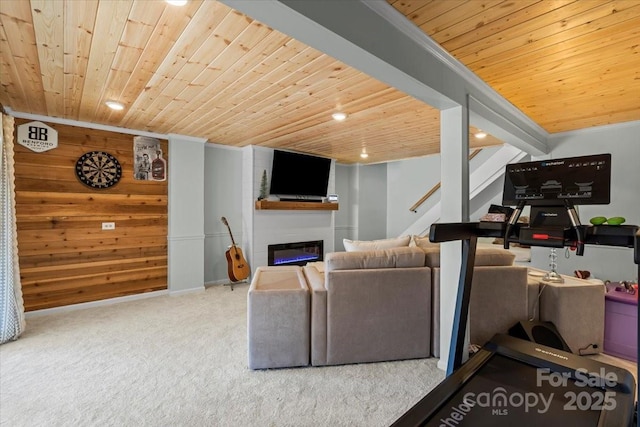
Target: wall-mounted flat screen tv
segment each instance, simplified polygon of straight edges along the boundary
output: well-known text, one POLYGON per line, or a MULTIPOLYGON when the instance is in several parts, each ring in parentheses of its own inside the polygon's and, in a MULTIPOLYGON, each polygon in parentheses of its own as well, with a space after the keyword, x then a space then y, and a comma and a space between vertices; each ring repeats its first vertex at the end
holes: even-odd
POLYGON ((280 150, 274 150, 272 168, 270 190, 270 194, 281 196, 310 196, 323 197, 327 195, 327 191, 331 164, 331 159, 304 154, 280 150))
POLYGON ((611 168, 611 154, 594 155, 509 164, 506 167, 503 196, 503 206, 516 206, 523 202, 527 205, 538 206, 559 206, 567 204, 576 205, 610 204, 611 168))

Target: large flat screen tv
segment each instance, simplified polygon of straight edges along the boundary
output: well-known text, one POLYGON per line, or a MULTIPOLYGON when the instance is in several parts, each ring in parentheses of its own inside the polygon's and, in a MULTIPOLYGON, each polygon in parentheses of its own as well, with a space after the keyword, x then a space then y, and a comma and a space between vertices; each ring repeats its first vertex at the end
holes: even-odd
POLYGON ((272 168, 270 190, 270 194, 280 196, 307 196, 323 197, 327 195, 327 191, 331 164, 331 159, 310 155, 279 150, 274 150, 272 168))
POLYGON ((506 166, 503 196, 503 206, 516 206, 522 203, 534 206, 548 206, 606 204, 610 204, 611 160, 611 154, 594 155, 511 164, 506 166))

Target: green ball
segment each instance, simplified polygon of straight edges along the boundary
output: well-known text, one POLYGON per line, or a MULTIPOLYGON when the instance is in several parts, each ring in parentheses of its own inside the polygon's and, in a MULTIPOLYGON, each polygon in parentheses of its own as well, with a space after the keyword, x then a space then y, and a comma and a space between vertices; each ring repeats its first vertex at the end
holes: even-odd
POLYGON ((626 218, 622 217, 612 217, 607 220, 607 223, 611 225, 619 225, 623 224, 626 220, 626 218))
POLYGON ((594 225, 600 225, 605 223, 606 221, 607 223, 607 218, 603 216, 597 216, 590 219, 590 223, 594 225))

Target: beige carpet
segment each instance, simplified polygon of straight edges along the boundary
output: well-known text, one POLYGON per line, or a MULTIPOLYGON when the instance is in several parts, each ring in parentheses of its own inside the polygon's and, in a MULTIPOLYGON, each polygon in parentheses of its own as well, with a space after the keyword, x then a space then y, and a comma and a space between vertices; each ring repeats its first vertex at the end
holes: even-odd
POLYGON ((246 296, 248 285, 237 285, 234 291, 222 286, 214 286, 203 292, 172 297, 164 296, 27 319, 27 330, 19 340, 0 346, 0 426, 27 426, 388 426, 445 377, 436 367, 437 359, 428 359, 331 367, 252 371, 247 368, 246 317, 246 296))

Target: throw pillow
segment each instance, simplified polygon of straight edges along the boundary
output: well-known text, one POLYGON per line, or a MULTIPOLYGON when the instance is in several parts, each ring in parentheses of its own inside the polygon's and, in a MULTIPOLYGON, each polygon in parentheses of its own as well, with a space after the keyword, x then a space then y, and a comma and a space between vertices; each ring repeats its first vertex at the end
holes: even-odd
POLYGON ((387 249, 409 246, 411 236, 403 236, 395 238, 383 239, 368 241, 362 241, 346 239, 342 239, 346 252, 362 251, 367 251, 387 249))

